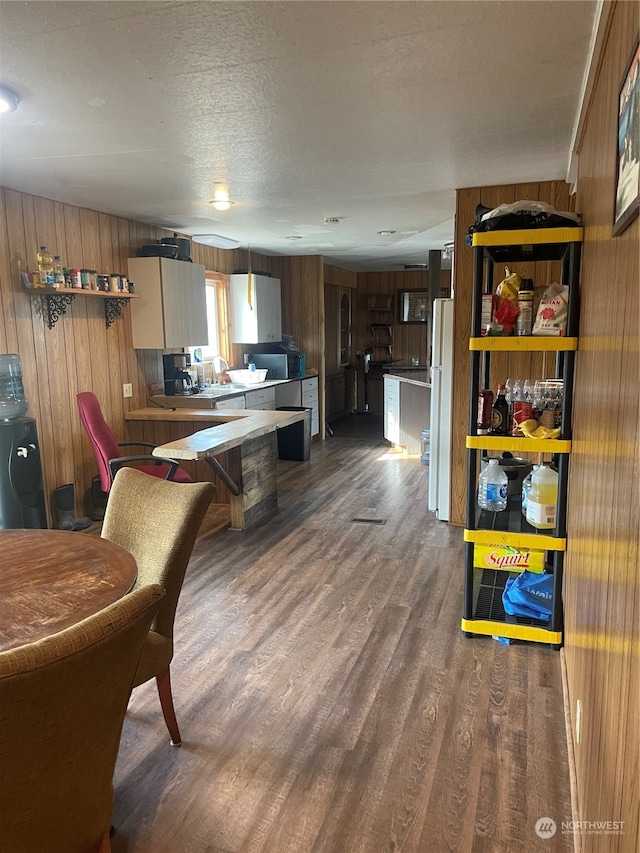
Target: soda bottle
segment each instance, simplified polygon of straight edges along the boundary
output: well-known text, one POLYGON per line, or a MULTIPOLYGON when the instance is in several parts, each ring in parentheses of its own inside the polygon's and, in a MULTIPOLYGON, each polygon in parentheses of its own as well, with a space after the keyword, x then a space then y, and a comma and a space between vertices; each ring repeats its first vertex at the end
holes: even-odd
POLYGON ((507 507, 507 497, 508 479, 505 471, 499 464, 498 459, 492 458, 481 472, 479 479, 478 502, 481 509, 496 512, 505 510, 507 507))
POLYGON ((520 425, 523 421, 532 419, 532 406, 528 380, 521 386, 519 380, 516 380, 512 397, 511 410, 512 408, 510 434, 514 436, 522 436, 523 434, 520 425))
POLYGON ((477 435, 487 435, 492 423, 492 408, 494 399, 493 392, 489 389, 483 389, 479 391, 478 398, 477 427, 477 435))

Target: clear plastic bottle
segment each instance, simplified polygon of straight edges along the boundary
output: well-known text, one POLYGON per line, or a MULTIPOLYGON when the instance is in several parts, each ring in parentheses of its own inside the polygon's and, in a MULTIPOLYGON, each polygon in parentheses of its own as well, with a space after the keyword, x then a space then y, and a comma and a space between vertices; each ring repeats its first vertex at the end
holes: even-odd
POLYGON ((531 487, 528 494, 526 512, 526 521, 537 529, 553 529, 556 525, 558 478, 558 473, 551 468, 549 463, 545 463, 531 475, 531 487))
POLYGON ((500 465, 498 459, 492 458, 480 473, 479 482, 478 499, 478 503, 481 509, 496 512, 505 510, 507 507, 507 499, 508 479, 506 473, 500 465))
POLYGON ((54 258, 49 252, 46 246, 41 246, 37 254, 38 270, 48 273, 53 273, 54 265, 54 258))
POLYGON ((528 499, 528 495, 530 491, 531 487, 531 481, 533 473, 539 469, 539 465, 534 465, 532 470, 524 479, 522 485, 522 515, 526 517, 526 511, 528 499))
POLYGON ((60 256, 55 256, 53 264, 54 287, 59 288, 65 286, 65 280, 63 267, 62 260, 60 256))

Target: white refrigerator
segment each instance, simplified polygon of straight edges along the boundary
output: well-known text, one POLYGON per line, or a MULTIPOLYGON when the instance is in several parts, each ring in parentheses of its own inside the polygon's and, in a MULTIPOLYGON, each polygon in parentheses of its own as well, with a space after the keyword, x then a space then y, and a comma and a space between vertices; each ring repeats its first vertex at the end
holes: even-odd
POLYGON ((428 509, 436 513, 436 518, 448 521, 450 516, 450 489, 453 365, 453 299, 434 299, 432 311, 432 355, 430 372, 431 378, 429 485, 428 509))

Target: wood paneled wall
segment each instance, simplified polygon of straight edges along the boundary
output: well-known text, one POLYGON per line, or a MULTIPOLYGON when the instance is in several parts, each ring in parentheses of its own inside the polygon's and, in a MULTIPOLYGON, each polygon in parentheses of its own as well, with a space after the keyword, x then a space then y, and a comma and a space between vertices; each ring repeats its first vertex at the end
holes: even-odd
MULTIPOLYGON (((357 287, 352 307, 352 349, 353 353, 363 352, 365 348, 371 345, 371 313, 367 308, 367 296, 377 294, 393 296, 393 339, 391 360, 406 364, 410 362, 412 357, 417 356, 422 364, 426 363, 429 355, 430 333, 430 324, 400 324, 398 320, 399 314, 398 295, 401 290, 422 290, 429 291, 429 272, 421 270, 405 270, 386 272, 362 272, 357 274, 357 287)), ((381 414, 383 405, 382 373, 372 369, 369 378, 369 407, 372 412, 381 414)), ((363 410, 363 358, 357 358, 355 364, 357 372, 358 409, 363 410)), ((450 286, 451 270, 441 270, 441 288, 447 290, 450 286)))
MULTIPOLYGON (((550 204, 557 210, 573 210, 573 200, 569 194, 569 186, 563 181, 546 182, 462 189, 457 191, 454 266, 455 293, 454 306, 454 371, 452 429, 451 523, 461 525, 465 524, 466 492, 466 459, 465 440, 468 428, 469 386, 469 339, 471 326, 473 271, 473 249, 465 243, 466 230, 474 223, 476 206, 480 203, 489 208, 523 199, 543 201, 550 204)), ((533 379, 552 375, 555 364, 554 356, 531 353, 494 353, 491 359, 491 387, 495 391, 498 383, 510 378, 533 379)), ((512 268, 522 276, 532 278, 536 287, 560 280, 561 267, 559 263, 515 264, 512 268)), ((495 285, 504 277, 504 268, 495 265, 495 285)))
POLYGON ((640 721, 640 493, 639 392, 640 366, 639 246, 640 224, 637 218, 618 238, 611 237, 616 163, 617 92, 640 24, 640 6, 636 3, 613 3, 606 19, 602 55, 594 57, 595 81, 577 151, 579 158, 576 207, 584 217, 585 237, 581 286, 581 317, 574 400, 574 451, 571 459, 568 520, 569 542, 565 579, 565 651, 576 768, 580 819, 624 821, 623 835, 584 835, 582 853, 624 853, 640 849, 640 721), (576 742, 576 702, 582 702, 580 742, 576 742))
MULTIPOLYGON (((96 269, 101 273, 126 272, 128 260, 139 246, 173 233, 167 230, 0 187, 0 352, 16 352, 21 356, 25 389, 29 405, 28 415, 36 418, 43 465, 45 499, 48 505, 54 487, 74 482, 79 514, 88 512, 88 489, 97 469, 95 458, 80 423, 75 397, 78 392, 91 389, 99 397, 106 419, 120 441, 128 438, 123 413, 146 405, 149 383, 162 383, 162 350, 133 350, 129 308, 106 330, 103 301, 78 296, 52 330, 47 329, 41 297, 24 290, 21 283, 21 272, 35 269, 37 248, 42 244, 61 256, 66 265, 96 269), (133 398, 123 399, 122 384, 133 384, 133 398)), ((308 366, 321 370, 324 341, 323 316, 323 266, 322 257, 274 258, 251 254, 252 268, 270 271, 282 280, 283 330, 292 335, 308 356, 308 366)), ((192 259, 207 269, 227 273, 247 266, 247 252, 222 250, 192 243, 192 259)))

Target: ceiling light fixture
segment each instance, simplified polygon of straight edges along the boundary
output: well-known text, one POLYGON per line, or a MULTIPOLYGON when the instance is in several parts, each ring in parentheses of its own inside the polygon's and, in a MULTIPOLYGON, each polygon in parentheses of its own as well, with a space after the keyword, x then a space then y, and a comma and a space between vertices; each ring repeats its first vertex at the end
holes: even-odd
POLYGON ((223 184, 217 183, 214 188, 214 198, 207 203, 211 204, 216 210, 222 211, 227 210, 232 206, 236 204, 236 202, 230 200, 228 188, 223 184))
POLYGON ((376 232, 381 236, 390 236, 396 233, 396 231, 394 230, 383 230, 376 232))
POLYGON ((300 235, 291 235, 287 236, 288 241, 289 240, 297 240, 302 239, 302 236, 300 235))
POLYGON ((442 252, 442 257, 445 259, 451 259, 453 255, 455 246, 454 242, 444 243, 444 248, 442 252))
POLYGON ((192 238, 192 242, 208 245, 216 248, 229 249, 234 249, 240 247, 240 242, 239 241, 216 234, 204 234, 200 235, 194 235, 192 238))
POLYGON ((15 110, 20 102, 20 96, 13 90, 3 85, 0 85, 0 114, 8 113, 15 110))

